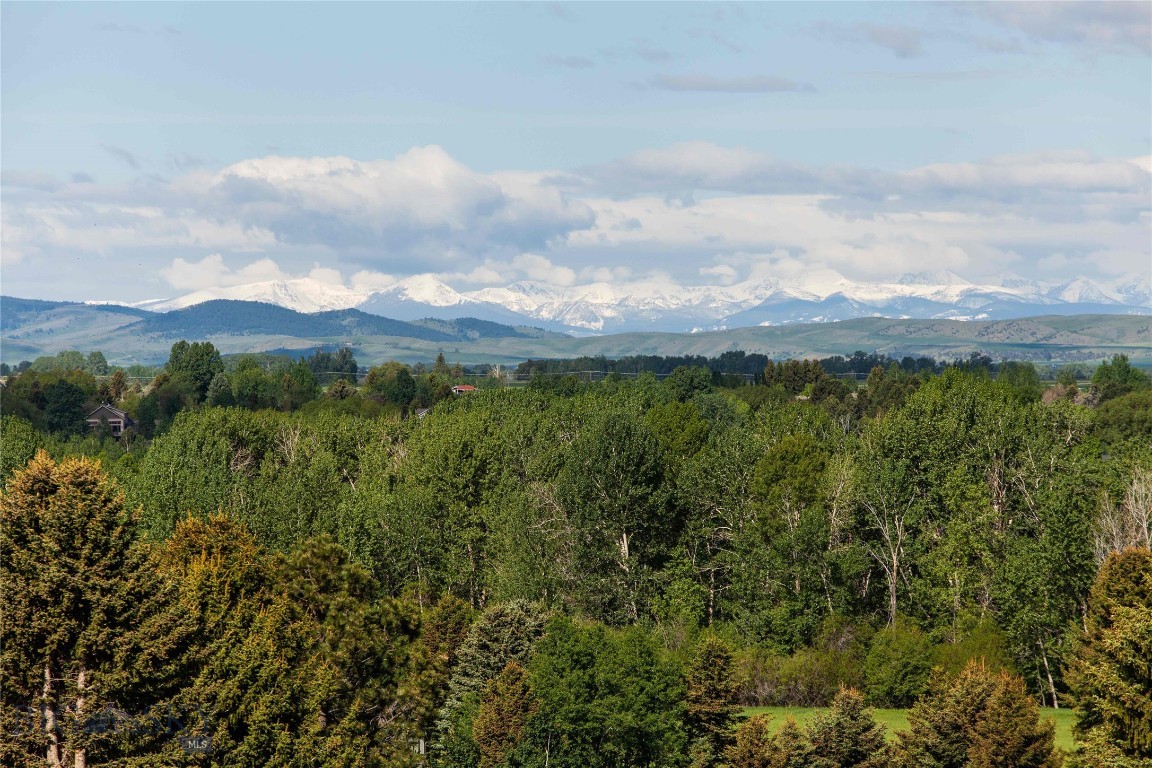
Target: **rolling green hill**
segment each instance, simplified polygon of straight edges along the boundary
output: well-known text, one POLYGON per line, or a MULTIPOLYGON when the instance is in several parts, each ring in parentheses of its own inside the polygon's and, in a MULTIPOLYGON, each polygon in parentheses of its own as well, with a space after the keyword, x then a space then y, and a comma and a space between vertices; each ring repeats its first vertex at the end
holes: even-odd
POLYGON ((861 350, 899 357, 927 355, 948 360, 979 351, 992 357, 1050 363, 1100 360, 1116 353, 1126 353, 1137 365, 1152 366, 1152 317, 1111 315, 1048 316, 998 321, 904 320, 865 318, 830 323, 742 328, 693 334, 627 333, 576 338, 532 328, 509 326, 477 319, 398 321, 351 309, 307 314, 255 302, 215 301, 160 315, 130 308, 2 298, 0 302, 4 324, 0 352, 4 362, 13 363, 70 349, 103 351, 112 364, 163 363, 175 339, 210 340, 224 354, 278 350, 310 351, 325 345, 351 345, 363 365, 391 359, 409 363, 432 360, 440 350, 453 362, 513 364, 528 359, 639 355, 716 355, 732 350, 763 353, 777 358, 822 357, 861 350))

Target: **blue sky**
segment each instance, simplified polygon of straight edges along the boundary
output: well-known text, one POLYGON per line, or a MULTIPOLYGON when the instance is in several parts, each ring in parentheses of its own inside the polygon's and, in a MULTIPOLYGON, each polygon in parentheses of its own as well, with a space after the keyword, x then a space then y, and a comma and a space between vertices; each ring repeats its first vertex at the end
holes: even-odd
POLYGON ((1148 277, 1152 231, 1148 158, 1152 153, 1152 6, 1148 3, 366 3, 1 3, 0 54, 3 293, 54 298, 140 300, 253 278, 302 276, 319 267, 328 280, 381 286, 411 273, 434 272, 463 288, 537 277, 561 283, 642 279, 687 284, 742 280, 826 268, 856 279, 888 279, 913 269, 951 269, 970 279, 989 280, 1010 272, 1034 279, 1148 277))

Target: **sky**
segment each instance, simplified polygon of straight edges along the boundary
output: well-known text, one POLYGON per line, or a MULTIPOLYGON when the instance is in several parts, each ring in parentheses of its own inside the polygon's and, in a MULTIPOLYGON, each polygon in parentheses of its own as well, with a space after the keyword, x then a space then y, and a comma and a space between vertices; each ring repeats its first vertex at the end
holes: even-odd
POLYGON ((894 280, 904 273, 947 270, 973 281, 1148 278, 1152 270, 1152 2, 429 3, 55 3, 2 1, 0 15, 0 291, 27 298, 140 301, 247 282, 307 276, 360 289, 381 288, 412 274, 434 273, 461 290, 535 279, 560 286, 600 282, 715 286, 827 273, 862 281, 894 280))

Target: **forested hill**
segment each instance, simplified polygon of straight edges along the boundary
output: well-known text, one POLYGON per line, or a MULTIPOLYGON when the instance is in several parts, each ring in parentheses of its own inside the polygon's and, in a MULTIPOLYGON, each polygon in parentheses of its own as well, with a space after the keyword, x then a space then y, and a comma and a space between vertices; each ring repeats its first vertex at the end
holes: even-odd
POLYGON ((213 300, 186 308, 144 318, 138 327, 141 332, 158 334, 171 338, 202 338, 219 335, 278 335, 300 337, 389 336, 441 342, 483 337, 503 338, 532 335, 508 326, 468 318, 451 321, 432 320, 405 322, 366 313, 355 309, 337 310, 307 314, 265 303, 228 300, 213 300))
POLYGON ((78 308, 98 313, 106 313, 110 312, 145 317, 152 314, 144 310, 117 305, 84 304, 76 302, 36 300, 5 296, 0 296, 0 330, 5 332, 17 328, 44 313, 63 308, 78 308))
POLYGON ((775 359, 825 358, 861 350, 894 358, 968 359, 974 352, 992 358, 1052 364, 1093 362, 1124 353, 1138 366, 1152 365, 1152 318, 1136 316, 1099 315, 1035 317, 1008 321, 962 321, 866 318, 837 322, 739 328, 703 333, 629 333, 580 337, 471 318, 398 321, 353 309, 306 314, 264 303, 220 300, 162 314, 116 305, 93 305, 1 298, 4 363, 12 364, 69 350, 102 350, 112 365, 157 364, 166 359, 174 340, 211 340, 222 354, 255 353, 277 350, 309 351, 321 346, 352 344, 361 363, 374 364, 393 359, 406 364, 429 363, 442 351, 464 365, 490 364, 515 365, 531 360, 594 358, 623 359, 637 356, 716 357, 738 350, 775 359))

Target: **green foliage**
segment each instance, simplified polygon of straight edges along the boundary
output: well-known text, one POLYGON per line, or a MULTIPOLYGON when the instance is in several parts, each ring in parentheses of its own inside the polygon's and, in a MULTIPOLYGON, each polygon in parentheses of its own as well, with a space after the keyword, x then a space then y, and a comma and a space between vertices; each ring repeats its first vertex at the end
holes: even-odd
POLYGON ((993 768, 1058 768, 1061 759, 1053 749, 1054 732, 1052 722, 1040 722, 1037 704, 1028 694, 1022 680, 1005 672, 993 673, 978 663, 972 662, 954 679, 941 674, 934 677, 929 694, 922 698, 908 714, 910 730, 899 734, 899 764, 943 768, 993 768))
POLYGON ((1152 442, 1152 388, 1145 388, 1104 401, 1095 411, 1095 431, 1102 443, 1111 445, 1127 440, 1143 441, 1146 445, 1152 442))
POLYGON ((6 483, 14 471, 28 463, 39 449, 47 448, 49 441, 47 436, 35 429, 31 423, 19 417, 5 415, 0 418, 0 482, 6 483))
POLYGON ((899 616, 895 623, 880 630, 873 638, 865 663, 865 691, 870 705, 888 708, 902 708, 910 706, 925 690, 931 670, 932 649, 930 641, 918 628, 899 616))
POLYGON ((707 634, 698 644, 687 671, 686 714, 689 735, 694 750, 708 758, 693 760, 694 765, 709 766, 718 764, 731 740, 731 734, 739 709, 734 702, 735 695, 732 676, 730 651, 720 638, 707 634))
POLYGON ((1099 756, 1113 750, 1128 759, 1152 759, 1152 672, 1147 661, 1152 657, 1152 551, 1133 548, 1109 555, 1102 567, 1091 594, 1085 631, 1073 663, 1072 680, 1080 712, 1077 731, 1089 741, 1088 755, 1099 756))
POLYGON ((837 694, 828 713, 815 717, 808 730, 808 737, 818 758, 814 763, 821 768, 864 768, 879 767, 885 753, 885 742, 884 727, 875 722, 870 711, 865 708, 863 695, 855 689, 843 688, 837 694))
POLYGON ((0 625, 0 716, 6 737, 0 743, 0 762, 10 765, 38 760, 99 763, 130 755, 147 746, 147 732, 128 739, 127 728, 115 727, 125 708, 135 715, 164 705, 180 681, 182 646, 191 629, 176 603, 174 590, 160 580, 147 551, 133 544, 133 520, 125 509, 123 496, 94 461, 82 458, 55 462, 42 451, 10 479, 0 503, 0 527, 4 535, 4 556, 0 560, 0 596, 5 604, 0 625))
POLYGON ((522 742, 526 725, 540 707, 532 693, 527 673, 522 666, 514 662, 509 662, 497 678, 490 683, 473 723, 473 736, 479 752, 479 768, 495 768, 503 763, 508 756, 522 742))
POLYGON ((1111 359, 1100 364, 1092 376, 1092 388, 1098 392, 1100 402, 1104 402, 1127 394, 1136 391, 1147 389, 1152 386, 1152 382, 1146 374, 1131 365, 1126 354, 1115 354, 1111 359))
POLYGON ((1015 671, 1011 650, 1006 635, 990 620, 986 618, 963 630, 955 642, 945 642, 934 647, 932 656, 934 665, 950 676, 956 676, 972 661, 981 662, 989 671, 996 672, 1003 670, 1011 673, 1015 671))
POLYGON ((173 345, 166 367, 168 373, 174 378, 181 378, 188 382, 197 402, 202 402, 214 375, 225 371, 220 354, 210 342, 189 342, 182 340, 173 345))
POLYGON ((540 708, 529 725, 527 742, 521 749, 524 763, 562 768, 607 768, 611 766, 681 766, 687 761, 688 745, 683 723, 684 688, 681 670, 664 656, 651 634, 637 626, 616 632, 599 625, 583 626, 560 616, 551 620, 528 665, 532 686, 540 701, 540 708))
MULTIPOLYGON (((508 731, 500 732, 490 703, 481 735, 488 740, 485 745, 478 741, 474 732, 474 720, 483 713, 481 704, 490 684, 511 664, 524 664, 544 627, 544 617, 538 607, 518 600, 486 609, 478 618, 459 647, 448 683, 447 697, 438 714, 433 752, 437 764, 448 766, 478 765, 486 748, 490 756, 507 743, 508 731)), ((506 679, 508 696, 517 683, 506 679)))
POLYGON ((657 440, 634 412, 607 412, 586 425, 572 445, 570 456, 556 481, 556 495, 577 531, 577 556, 583 576, 582 605, 593 615, 608 621, 637 621, 646 605, 652 570, 659 566, 663 553, 678 533, 679 521, 670 499, 665 453, 657 440))

